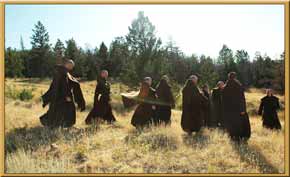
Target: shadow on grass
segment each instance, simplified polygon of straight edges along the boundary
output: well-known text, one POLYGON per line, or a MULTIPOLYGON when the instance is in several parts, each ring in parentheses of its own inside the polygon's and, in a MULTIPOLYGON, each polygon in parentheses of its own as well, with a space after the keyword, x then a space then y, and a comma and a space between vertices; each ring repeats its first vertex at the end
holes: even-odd
POLYGON ((182 136, 183 143, 188 146, 193 147, 198 147, 203 148, 207 146, 209 142, 209 137, 202 134, 202 132, 200 132, 190 135, 186 134, 182 136))
POLYGON ((92 126, 88 127, 84 129, 74 128, 76 127, 66 128, 49 128, 40 126, 36 126, 36 127, 27 128, 27 127, 20 128, 16 128, 12 130, 7 133, 5 133, 5 155, 8 153, 12 153, 18 150, 19 149, 23 149, 26 151, 34 151, 38 149, 39 147, 43 146, 47 146, 52 144, 56 142, 57 140, 62 139, 65 141, 78 140, 84 136, 91 135, 89 134, 94 134, 97 129, 96 127, 92 126))
POLYGON ((233 148, 238 154, 240 156, 241 160, 251 165, 256 165, 258 166, 261 173, 271 174, 275 174, 279 173, 279 170, 270 163, 264 155, 260 152, 258 147, 251 145, 247 145, 249 144, 243 142, 241 143, 234 143, 232 144, 233 148))

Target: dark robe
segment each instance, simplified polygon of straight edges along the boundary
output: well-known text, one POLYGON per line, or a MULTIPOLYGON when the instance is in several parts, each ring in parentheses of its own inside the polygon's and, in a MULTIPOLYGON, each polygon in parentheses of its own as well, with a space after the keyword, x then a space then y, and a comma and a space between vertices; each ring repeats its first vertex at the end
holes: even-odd
POLYGON ((203 95, 207 100, 207 104, 206 109, 207 110, 203 111, 204 117, 204 125, 210 127, 211 125, 210 115, 211 117, 210 113, 211 105, 210 99, 210 95, 208 91, 206 90, 202 90, 203 95))
POLYGON ((110 123, 115 122, 116 120, 112 112, 112 108, 110 102, 110 84, 107 80, 103 78, 99 78, 97 82, 97 85, 95 91, 94 100, 94 104, 93 108, 88 115, 85 121, 87 125, 88 124, 90 124, 94 121, 93 120, 101 119, 106 121, 110 123))
POLYGON ((205 113, 203 112, 207 111, 207 105, 208 103, 206 97, 203 96, 200 92, 198 88, 193 84, 191 80, 188 80, 185 87, 183 88, 182 93, 182 110, 181 125, 183 130, 188 133, 197 132, 199 131, 204 124, 205 113))
POLYGON ((165 125, 169 125, 171 122, 171 107, 172 109, 175 105, 175 103, 171 89, 171 87, 170 87, 165 79, 162 79, 156 89, 156 94, 158 101, 169 104, 167 105, 156 105, 156 109, 154 121, 157 124, 164 123, 165 125))
POLYGON ((243 88, 239 81, 235 79, 231 79, 229 80, 228 80, 222 92, 223 109, 224 121, 224 127, 228 132, 230 136, 233 140, 246 140, 250 138, 251 133, 251 129, 249 119, 246 108, 246 102, 243 88), (245 114, 241 116, 241 112, 245 112, 245 114))
POLYGON ((261 99, 261 103, 258 111, 259 115, 262 115, 263 125, 263 127, 273 129, 281 129, 281 125, 277 114, 277 110, 280 109, 279 100, 277 97, 273 96, 265 96, 265 97, 261 99))
POLYGON ((76 114, 75 101, 81 110, 82 112, 85 108, 85 102, 80 86, 79 82, 68 73, 67 69, 63 66, 59 65, 60 66, 56 66, 56 70, 54 75, 53 80, 48 91, 42 96, 43 106, 44 107, 49 103, 49 108, 47 112, 40 117, 40 121, 44 126, 55 127, 70 127, 74 125, 76 121, 76 114), (70 101, 65 100, 68 96, 72 100, 70 101))
POLYGON ((156 94, 154 89, 150 87, 149 86, 147 83, 143 82, 138 96, 140 99, 139 103, 133 115, 131 120, 131 124, 137 128, 142 128, 148 126, 153 123, 154 115, 155 112, 152 107, 153 106, 156 99, 156 94))
POLYGON ((218 126, 223 127, 223 119, 222 96, 222 90, 218 88, 214 88, 212 91, 211 102, 212 102, 211 109, 211 126, 216 127, 218 126))

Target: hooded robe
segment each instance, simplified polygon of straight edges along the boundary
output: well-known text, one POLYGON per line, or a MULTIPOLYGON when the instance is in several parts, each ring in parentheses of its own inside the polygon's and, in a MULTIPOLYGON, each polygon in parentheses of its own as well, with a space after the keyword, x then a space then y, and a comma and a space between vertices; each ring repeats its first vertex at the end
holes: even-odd
POLYGON ((157 105, 156 108, 155 118, 154 120, 156 124, 163 123, 166 125, 170 124, 171 122, 171 107, 172 109, 175 105, 175 103, 171 89, 171 87, 167 82, 165 79, 162 79, 158 85, 156 89, 156 95, 159 103, 160 102, 166 103, 169 105, 157 105))
POLYGON ((155 112, 154 111, 152 107, 154 106, 154 102, 156 101, 156 97, 155 90, 149 86, 149 84, 145 82, 142 82, 140 91, 138 97, 138 105, 135 111, 131 120, 131 124, 137 128, 142 128, 146 126, 148 126, 153 123, 154 115, 155 112))
POLYGON ((214 88, 212 91, 211 102, 212 102, 211 111, 211 126, 216 127, 218 126, 223 127, 223 116, 222 99, 222 89, 218 88, 214 88))
POLYGON ((241 84, 238 80, 234 79, 229 79, 226 83, 226 84, 222 92, 223 109, 224 121, 224 127, 228 132, 230 136, 233 140, 240 140, 242 139, 246 140, 250 138, 251 133, 251 129, 249 119, 246 108, 246 102, 244 92, 244 90, 241 84), (242 116, 241 114, 242 112, 246 113, 242 116))
POLYGON ((106 121, 110 123, 115 122, 116 120, 112 112, 112 108, 110 102, 110 84, 107 80, 103 78, 99 78, 97 84, 95 91, 94 100, 94 106, 93 108, 88 115, 85 121, 87 125, 88 124, 90 124, 94 121, 93 120, 99 119, 98 118, 106 121))
POLYGON ((187 80, 186 84, 182 91, 182 110, 181 125, 183 130, 188 133, 197 132, 199 131, 204 124, 205 114, 206 116, 205 111, 207 111, 208 102, 206 98, 200 92, 197 86, 193 84, 192 80, 187 80))
POLYGON ((79 82, 72 76, 69 73, 65 67, 61 65, 57 65, 55 71, 52 82, 48 91, 42 96, 43 106, 44 107, 49 104, 49 108, 47 112, 40 117, 40 121, 44 126, 55 127, 70 127, 74 125, 76 121, 76 114, 75 101, 82 112, 85 108, 85 102, 80 86, 79 82), (72 101, 68 101, 67 99, 68 98, 72 101))
POLYGON ((261 103, 258 111, 259 115, 262 115, 263 125, 263 127, 271 129, 281 129, 281 125, 277 114, 277 111, 280 107, 278 98, 274 96, 266 96, 261 99, 261 103))

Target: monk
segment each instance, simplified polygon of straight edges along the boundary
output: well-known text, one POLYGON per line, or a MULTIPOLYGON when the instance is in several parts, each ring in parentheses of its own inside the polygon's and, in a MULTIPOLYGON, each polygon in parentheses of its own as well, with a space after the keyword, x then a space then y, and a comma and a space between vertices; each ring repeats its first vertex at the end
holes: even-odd
POLYGON ((266 92, 267 95, 261 99, 261 101, 258 113, 260 115, 262 115, 263 125, 263 127, 271 129, 275 129, 277 130, 281 129, 281 125, 277 114, 277 110, 280 109, 279 100, 279 98, 273 95, 273 93, 271 89, 267 89, 266 92))
POLYGON ((66 60, 63 65, 57 65, 55 69, 55 73, 53 77, 53 80, 48 91, 42 96, 43 106, 44 107, 49 104, 49 108, 47 112, 39 118, 42 125, 50 127, 70 127, 74 125, 76 121, 76 114, 75 101, 82 112, 85 110, 85 102, 80 86, 79 82, 72 76, 68 73, 73 70, 74 66, 74 62, 71 60, 66 60))
POLYGON ((197 86, 198 78, 196 75, 192 75, 186 82, 185 86, 182 91, 182 110, 181 125, 182 129, 190 135, 193 132, 199 132, 199 131, 204 124, 204 115, 205 115, 204 111, 207 111, 208 102, 206 97, 201 94, 198 87, 197 86))
POLYGON ((205 98, 206 96, 207 102, 208 104, 206 108, 208 109, 203 112, 204 114, 204 122, 205 126, 209 127, 211 126, 211 122, 210 118, 211 114, 210 115, 211 104, 210 99, 209 88, 207 84, 203 85, 202 88, 201 93, 202 93, 205 98))
POLYGON ((93 108, 88 115, 85 121, 87 125, 88 124, 92 124, 93 121, 97 121, 102 120, 107 122, 108 123, 112 123, 116 121, 116 119, 112 112, 112 108, 110 102, 111 98, 110 97, 110 84, 107 80, 109 74, 107 70, 102 70, 97 80, 97 83, 95 91, 94 100, 94 104, 93 108))
POLYGON ((251 134, 251 129, 249 119, 246 108, 246 101, 245 99, 244 90, 241 83, 236 79, 236 73, 231 71, 228 75, 228 79, 224 88, 222 92, 223 114, 224 116, 224 127, 228 132, 232 140, 236 141, 245 140, 245 141, 249 139, 251 134))
POLYGON ((222 102, 222 91, 224 87, 224 82, 219 80, 216 86, 217 87, 212 90, 211 101, 212 101, 211 124, 212 127, 223 127, 223 119, 222 102))
POLYGON ((152 83, 152 79, 149 77, 145 77, 143 80, 142 84, 141 82, 141 88, 138 97, 138 105, 135 111, 131 120, 131 124, 135 127, 139 129, 141 129, 145 127, 147 127, 154 122, 154 115, 156 108, 155 104, 154 104, 156 100, 156 91, 151 87, 152 83))
POLYGON ((156 89, 157 102, 164 103, 166 103, 164 105, 160 104, 156 104, 155 122, 155 123, 159 124, 170 125, 171 121, 171 109, 175 107, 175 103, 171 89, 171 87, 169 84, 169 80, 168 76, 164 75, 161 79, 156 89))

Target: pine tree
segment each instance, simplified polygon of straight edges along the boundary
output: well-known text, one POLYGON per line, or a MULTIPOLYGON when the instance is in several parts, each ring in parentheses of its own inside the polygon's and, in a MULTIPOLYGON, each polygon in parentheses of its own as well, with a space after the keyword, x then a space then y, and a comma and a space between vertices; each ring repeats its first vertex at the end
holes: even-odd
POLYGON ((29 72, 30 76, 35 77, 43 77, 48 76, 48 74, 46 74, 51 72, 51 65, 52 61, 49 61, 50 50, 49 39, 49 35, 44 26, 40 21, 38 21, 33 30, 33 34, 31 38, 31 42, 32 48, 30 53, 31 57, 30 61, 29 62, 29 72))
POLYGON ((63 63, 64 52, 65 48, 64 45, 60 39, 57 39, 57 41, 53 49, 56 59, 56 63, 59 64, 63 63))
POLYGON ((136 70, 136 74, 137 72, 140 79, 145 76, 145 68, 147 68, 151 70, 150 66, 150 61, 152 62, 156 57, 159 53, 160 48, 162 43, 160 38, 157 38, 156 35, 155 26, 150 22, 149 18, 144 15, 144 12, 139 12, 138 15, 137 19, 134 20, 129 28, 129 32, 126 36, 126 39, 131 50, 131 59, 135 60, 136 70))

